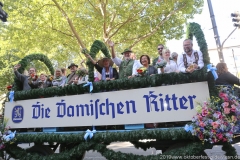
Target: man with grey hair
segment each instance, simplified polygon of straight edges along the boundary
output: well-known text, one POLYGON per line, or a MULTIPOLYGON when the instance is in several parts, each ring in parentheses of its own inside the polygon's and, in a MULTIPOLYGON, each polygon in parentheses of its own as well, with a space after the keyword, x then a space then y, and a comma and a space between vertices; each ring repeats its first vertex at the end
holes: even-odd
POLYGON ((111 49, 112 59, 115 64, 119 67, 119 79, 126 78, 130 78, 135 76, 136 74, 137 76, 137 69, 143 66, 142 65, 138 60, 136 60, 131 58, 132 50, 130 49, 126 49, 121 53, 123 56, 123 60, 116 56, 114 47, 114 43, 113 42, 109 40, 108 42, 111 49))
POLYGON ((197 50, 193 50, 193 44, 191 39, 187 39, 183 41, 183 43, 184 53, 183 53, 179 55, 177 63, 179 68, 180 72, 187 73, 191 73, 196 70, 202 69, 204 65, 202 52, 197 50))

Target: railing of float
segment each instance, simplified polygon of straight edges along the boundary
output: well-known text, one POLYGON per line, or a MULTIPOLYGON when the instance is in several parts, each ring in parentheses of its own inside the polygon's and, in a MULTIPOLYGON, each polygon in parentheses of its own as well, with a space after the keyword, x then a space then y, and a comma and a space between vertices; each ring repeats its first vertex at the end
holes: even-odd
MULTIPOLYGON (((32 133, 17 134, 16 138, 16 142, 28 143, 33 142, 40 144, 44 142, 55 143, 67 146, 68 149, 58 154, 50 155, 44 158, 51 159, 71 159, 81 157, 85 151, 91 150, 95 150, 99 152, 108 159, 125 159, 129 160, 134 159, 158 159, 160 155, 145 156, 116 152, 107 148, 107 145, 113 142, 131 141, 136 148, 141 148, 146 149, 150 147, 156 146, 165 151, 162 155, 168 156, 170 160, 172 156, 178 156, 195 155, 207 148, 211 148, 213 144, 207 144, 206 142, 203 146, 201 141, 190 133, 185 131, 183 127, 177 128, 165 127, 153 129, 143 129, 143 124, 137 126, 125 125, 125 127, 120 129, 116 128, 109 131, 99 131, 98 128, 96 133, 93 133, 92 126, 85 129, 90 129, 87 133, 78 132, 73 131, 63 132, 62 128, 43 128, 43 133, 36 132, 32 133), (183 143, 186 144, 179 148, 173 147, 174 148, 169 150, 165 149, 176 143, 183 143), (157 139, 157 142, 146 142, 148 143, 139 142, 140 139, 157 139), (68 143, 75 144, 69 147, 68 143), (85 134, 92 134, 92 137, 85 134)), ((62 87, 56 88, 36 89, 25 91, 20 91, 22 85, 15 79, 15 91, 14 100, 20 103, 26 100, 43 98, 40 100, 48 99, 65 96, 69 97, 73 97, 77 95, 86 96, 91 96, 102 93, 106 95, 114 92, 107 92, 110 91, 120 92, 124 93, 133 89, 138 89, 143 90, 149 88, 154 88, 159 90, 159 87, 177 87, 192 84, 201 84, 207 81, 209 89, 210 95, 216 95, 216 91, 214 85, 214 78, 210 75, 207 74, 207 67, 191 74, 175 73, 156 75, 149 77, 137 77, 130 79, 120 79, 108 82, 94 82, 92 94, 89 93, 89 88, 78 85, 72 85, 61 88, 62 87), (164 84, 171 85, 169 86, 161 86, 164 84)), ((199 25, 195 23, 191 23, 188 25, 187 38, 192 39, 194 35, 203 54, 205 64, 210 64, 206 41, 199 25)), ((42 159, 42 156, 27 153, 27 151, 15 145, 6 145, 6 151, 15 158, 28 159, 42 159)), ((49 60, 46 57, 39 54, 33 54, 25 58, 25 61, 19 61, 23 68, 20 68, 20 72, 24 70, 25 65, 24 64, 34 59, 37 60, 43 60, 52 73, 52 68, 49 64, 49 60)), ((103 43, 96 40, 90 50, 90 55, 94 58, 100 49, 108 58, 110 56, 106 47, 103 43)), ((236 155, 235 149, 228 143, 224 143, 224 150, 226 151, 226 155, 236 155)), ((49 116, 49 110, 41 110, 41 106, 36 103, 42 112, 41 116, 33 112, 33 117, 42 116, 49 116)), ((93 65, 89 62, 87 62, 89 70, 90 78, 93 81, 93 65)), ((133 103, 134 99, 125 103, 132 106, 129 111, 134 112, 134 107, 133 103)), ((123 106, 119 103, 118 109, 119 113, 122 113, 120 108, 123 106)), ((58 115, 63 115, 59 111, 58 115)), ((190 96, 189 102, 192 97, 190 96)), ((161 103, 161 98, 159 100, 161 103)))

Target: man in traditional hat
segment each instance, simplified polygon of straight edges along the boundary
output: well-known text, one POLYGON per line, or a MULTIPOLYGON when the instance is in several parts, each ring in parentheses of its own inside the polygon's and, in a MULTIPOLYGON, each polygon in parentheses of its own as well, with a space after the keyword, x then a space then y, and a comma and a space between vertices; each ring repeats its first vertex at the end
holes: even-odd
POLYGON ((153 60, 152 66, 155 66, 156 64, 156 62, 158 62, 159 59, 160 61, 163 60, 162 54, 163 48, 164 50, 164 45, 163 44, 159 44, 157 48, 159 56, 153 60))
POLYGON ((78 79, 78 75, 76 73, 78 67, 79 66, 74 63, 71 63, 69 67, 68 65, 68 69, 70 69, 71 73, 67 76, 66 85, 68 85, 73 84, 73 80, 77 80, 78 79))
POLYGON ((126 49, 121 53, 124 57, 123 60, 117 57, 116 56, 114 48, 114 43, 111 41, 109 41, 109 44, 111 48, 112 59, 114 63, 118 66, 119 66, 119 78, 126 78, 126 77, 130 78, 136 75, 137 75, 137 69, 143 66, 141 64, 138 60, 133 60, 131 57, 131 53, 132 53, 131 49, 126 49))
POLYGON ((92 62, 99 73, 101 73, 101 80, 107 80, 105 81, 118 79, 118 73, 116 69, 111 66, 113 66, 113 62, 110 58, 106 57, 103 58, 97 62, 88 54, 84 55, 92 62))

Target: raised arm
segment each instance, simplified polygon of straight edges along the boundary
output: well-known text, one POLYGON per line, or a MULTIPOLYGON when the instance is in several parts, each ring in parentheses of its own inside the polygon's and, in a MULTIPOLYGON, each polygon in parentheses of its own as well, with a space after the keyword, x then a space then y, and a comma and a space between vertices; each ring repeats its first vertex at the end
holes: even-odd
POLYGON ((97 63, 89 54, 85 54, 86 57, 95 65, 97 63))
POLYGON ((122 61, 120 58, 116 57, 115 51, 114 48, 114 43, 113 42, 109 40, 108 43, 111 49, 111 53, 113 62, 118 66, 120 66, 122 61))
POLYGON ((23 83, 27 77, 24 75, 19 73, 18 70, 21 66, 22 65, 18 64, 14 66, 14 73, 17 79, 23 83))
POLYGON ((108 43, 110 47, 112 58, 114 59, 116 56, 114 48, 114 41, 113 43, 110 39, 108 42, 108 43))

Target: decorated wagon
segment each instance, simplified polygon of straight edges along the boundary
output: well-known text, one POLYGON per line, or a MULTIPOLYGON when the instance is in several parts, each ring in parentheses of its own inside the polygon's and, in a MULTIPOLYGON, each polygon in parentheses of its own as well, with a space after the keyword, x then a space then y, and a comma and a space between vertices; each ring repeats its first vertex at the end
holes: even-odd
MULTIPOLYGON (((4 118, 9 120, 3 126, 11 126, 11 131, 6 127, 2 135, 1 154, 4 151, 12 157, 18 159, 80 159, 84 157, 85 151, 91 150, 95 150, 108 159, 208 159, 207 155, 204 153, 204 149, 211 148, 215 144, 223 143, 223 149, 229 159, 235 159, 237 154, 231 143, 238 142, 232 138, 238 133, 234 133, 238 128, 237 124, 238 120, 237 114, 239 105, 237 99, 227 90, 222 89, 220 98, 212 97, 218 95, 218 91, 214 85, 214 79, 212 75, 207 72, 207 64, 210 63, 207 50, 207 45, 203 34, 198 24, 194 23, 190 23, 188 27, 187 38, 191 39, 195 36, 204 58, 205 67, 190 74, 176 73, 160 74, 148 77, 137 77, 129 79, 121 79, 110 81, 92 82, 88 88, 81 85, 71 85, 64 87, 59 87, 21 91, 21 85, 16 78, 14 86, 14 94, 11 92, 5 104, 4 118), (146 156, 115 152, 106 147, 112 142, 120 142, 123 141, 129 141, 137 148, 141 148, 145 150, 150 147, 154 147, 158 150, 162 150, 162 154, 146 156), (224 113, 224 109, 230 105, 224 102, 224 98, 232 101, 229 113, 232 112, 231 116, 232 120, 227 120, 228 116, 224 113), (17 144, 34 142, 34 146, 27 149, 22 148, 17 144), (213 119, 221 120, 222 124, 215 124, 213 119), (140 142, 143 139, 155 139, 154 141, 140 142), (59 154, 53 154, 56 150, 60 145, 59 154), (209 123, 207 123, 201 119, 207 119, 209 123)), ((28 63, 34 60, 39 60, 45 63, 53 75, 53 69, 51 64, 47 57, 41 54, 33 54, 23 58, 19 63, 22 65, 18 72, 23 72, 28 63)), ((93 58, 101 50, 106 57, 110 57, 108 50, 104 44, 100 41, 95 41, 92 46, 89 53, 93 58)), ((93 66, 89 61, 88 64, 90 81, 93 81, 93 66)))

